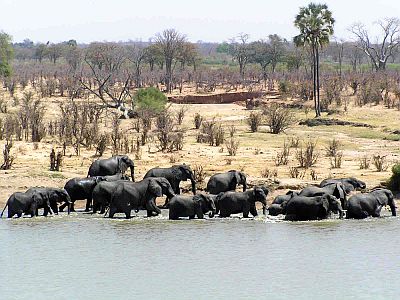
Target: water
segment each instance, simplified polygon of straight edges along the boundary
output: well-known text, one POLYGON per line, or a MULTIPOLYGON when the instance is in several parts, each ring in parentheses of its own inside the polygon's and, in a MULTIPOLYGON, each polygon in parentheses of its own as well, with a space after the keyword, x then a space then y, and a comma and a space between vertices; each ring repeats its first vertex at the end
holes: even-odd
POLYGON ((135 218, 130 220, 113 220, 90 216, 82 213, 45 218, 0 220, 0 299, 263 299, 398 299, 400 287, 400 236, 398 232, 400 219, 391 217, 363 220, 334 220, 294 223, 277 221, 229 219, 169 221, 162 218, 158 219, 135 218))

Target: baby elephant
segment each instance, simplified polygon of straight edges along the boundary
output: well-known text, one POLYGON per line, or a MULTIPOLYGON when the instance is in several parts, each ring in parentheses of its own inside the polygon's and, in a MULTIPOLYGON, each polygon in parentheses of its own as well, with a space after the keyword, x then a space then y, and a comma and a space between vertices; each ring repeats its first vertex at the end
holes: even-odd
POLYGON ((179 195, 175 196, 170 200, 169 205, 169 219, 173 220, 177 220, 181 217, 189 217, 189 219, 193 219, 197 215, 198 219, 203 219, 205 214, 210 211, 209 217, 213 218, 216 210, 214 202, 210 195, 198 194, 193 196, 183 196, 179 195))

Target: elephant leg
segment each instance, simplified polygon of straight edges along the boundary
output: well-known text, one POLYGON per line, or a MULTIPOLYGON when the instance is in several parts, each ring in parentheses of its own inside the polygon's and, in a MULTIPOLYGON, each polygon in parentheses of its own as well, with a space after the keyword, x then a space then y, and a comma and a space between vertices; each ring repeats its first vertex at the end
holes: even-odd
POLYGON ((113 218, 115 213, 116 213, 116 208, 112 207, 110 207, 109 214, 109 218, 113 218))
POLYGON ((72 203, 71 201, 71 206, 70 210, 71 212, 75 212, 74 204, 75 202, 74 200, 72 203))
POLYGON ((382 208, 382 206, 378 206, 375 211, 374 210, 371 214, 372 217, 380 217, 380 213, 382 208))
POLYGON ((60 211, 58 212, 63 212, 64 208, 69 204, 66 203, 64 203, 60 205, 58 209, 60 211))
POLYGON ((129 210, 125 212, 126 218, 126 219, 130 219, 131 217, 131 210, 129 210))
POLYGON ((18 212, 17 215, 18 218, 21 218, 23 213, 22 212, 18 212))
POLYGON ((250 213, 255 217, 258 215, 255 205, 250 208, 250 213))
POLYGON ((151 210, 147 210, 147 217, 152 217, 153 215, 153 211, 151 210))
POLYGON ((190 217, 189 215, 189 219, 194 219, 195 217, 195 215, 191 215, 190 217))
POLYGON ((88 197, 86 203, 85 212, 89 212, 90 210, 91 204, 92 206, 92 201, 91 197, 88 197))
POLYGON ((103 205, 101 205, 100 214, 104 214, 105 212, 105 206, 103 205))

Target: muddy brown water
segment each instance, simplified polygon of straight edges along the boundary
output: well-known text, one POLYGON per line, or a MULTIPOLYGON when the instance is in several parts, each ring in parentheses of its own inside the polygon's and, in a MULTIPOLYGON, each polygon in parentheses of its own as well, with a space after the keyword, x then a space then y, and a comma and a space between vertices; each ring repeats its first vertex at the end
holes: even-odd
POLYGON ((53 217, 26 218, 0 221, 0 299, 264 299, 398 299, 400 289, 399 218, 386 215, 382 218, 361 220, 332 220, 309 222, 285 222, 279 219, 266 218, 246 219, 235 218, 224 219, 168 221, 166 217, 154 218, 137 217, 129 220, 121 219, 112 220, 81 213, 74 213, 69 216, 65 214, 53 217))

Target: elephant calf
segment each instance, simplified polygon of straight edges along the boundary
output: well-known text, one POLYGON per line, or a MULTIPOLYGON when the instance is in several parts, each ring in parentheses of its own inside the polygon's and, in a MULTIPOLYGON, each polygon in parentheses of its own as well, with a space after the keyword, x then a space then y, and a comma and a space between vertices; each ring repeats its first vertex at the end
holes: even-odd
MULTIPOLYGON (((1 219, 5 210, 8 206, 8 218, 12 218, 16 214, 19 218, 24 214, 28 214, 32 217, 36 216, 36 212, 38 205, 38 200, 34 194, 29 194, 18 192, 11 194, 0 216, 1 219)), ((48 209, 51 210, 49 203, 47 203, 48 209)))
POLYGON ((248 190, 245 192, 227 192, 222 195, 218 201, 217 208, 220 217, 228 217, 232 214, 243 213, 243 217, 247 218, 250 212, 254 216, 258 216, 256 208, 255 202, 261 202, 263 205, 263 212, 265 212, 265 207, 267 206, 266 199, 268 192, 267 188, 256 186, 252 190, 248 190))
POLYGON ((210 211, 209 217, 214 217, 216 209, 213 199, 210 195, 199 194, 192 196, 176 196, 171 199, 169 203, 169 219, 173 220, 177 220, 181 217, 189 217, 189 219, 193 219, 197 215, 198 219, 203 219, 205 214, 210 211))
POLYGON ((286 215, 285 219, 292 221, 302 221, 311 220, 326 219, 331 211, 335 212, 340 214, 340 218, 343 218, 343 211, 339 200, 334 196, 325 194, 321 196, 310 197, 300 196, 295 196, 288 201, 286 208, 286 215))
POLYGON ((380 212, 383 206, 389 205, 391 210, 392 216, 396 216, 396 208, 393 195, 391 191, 387 189, 378 188, 369 193, 362 194, 358 194, 351 197, 348 202, 348 206, 347 211, 346 218, 350 218, 361 219, 366 218, 370 216, 375 217, 380 217, 380 212))

